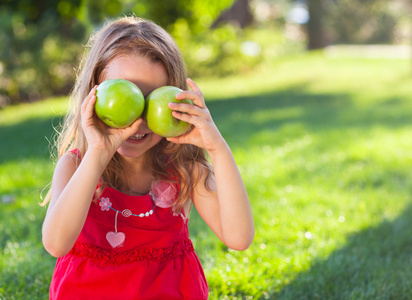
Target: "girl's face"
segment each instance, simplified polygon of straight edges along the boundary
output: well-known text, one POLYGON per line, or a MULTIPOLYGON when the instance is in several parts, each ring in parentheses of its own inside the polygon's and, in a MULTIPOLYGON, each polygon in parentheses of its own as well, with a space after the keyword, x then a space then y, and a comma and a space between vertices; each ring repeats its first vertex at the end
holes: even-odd
MULTIPOLYGON (((123 56, 116 58, 107 66, 104 79, 124 79, 132 82, 139 87, 145 97, 155 89, 168 84, 168 77, 167 72, 162 63, 155 63, 148 59, 141 56, 123 56)), ((148 150, 160 142, 162 138, 151 131, 148 127, 145 121, 143 121, 134 135, 133 135, 122 144, 118 150, 118 153, 125 157, 135 158, 139 158, 148 150)))

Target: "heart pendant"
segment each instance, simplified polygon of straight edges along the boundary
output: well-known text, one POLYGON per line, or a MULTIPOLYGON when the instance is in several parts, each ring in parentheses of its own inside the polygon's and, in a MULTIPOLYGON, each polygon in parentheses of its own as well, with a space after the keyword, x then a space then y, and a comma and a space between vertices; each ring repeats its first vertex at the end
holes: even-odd
POLYGON ((125 234, 122 232, 109 232, 106 234, 106 238, 110 244, 113 248, 120 247, 122 247, 125 239, 125 234))

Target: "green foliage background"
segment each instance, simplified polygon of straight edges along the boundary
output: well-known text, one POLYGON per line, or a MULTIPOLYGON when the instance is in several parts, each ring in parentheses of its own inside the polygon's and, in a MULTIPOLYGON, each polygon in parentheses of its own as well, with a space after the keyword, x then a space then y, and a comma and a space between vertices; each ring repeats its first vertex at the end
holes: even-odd
POLYGON ((83 53, 82 45, 86 43, 89 35, 98 28, 108 19, 127 14, 134 14, 141 17, 152 19, 169 31, 175 32, 185 27, 187 33, 183 38, 191 38, 192 34, 197 34, 208 27, 221 10, 231 4, 232 0, 207 1, 191 0, 150 1, 146 0, 139 1, 115 0, 82 0, 70 1, 6 0, 0 7, 0 74, 2 78, 0 84, 0 107, 12 102, 27 101, 33 101, 54 94, 67 94, 72 87, 75 77, 74 71, 83 53))
MULTIPOLYGON (((255 14, 255 23, 243 30, 232 24, 224 24, 213 31, 210 26, 220 13, 231 6, 235 0, 164 0, 160 1, 142 0, 44 0, 3 0, 0 5, 0 108, 12 103, 34 101, 52 95, 67 95, 72 88, 75 77, 75 71, 84 51, 83 46, 91 33, 97 29, 108 19, 131 14, 153 20, 171 33, 178 43, 188 66, 189 75, 193 77, 214 77, 246 72, 284 55, 304 50, 306 41, 304 26, 292 26, 286 22, 287 13, 295 2, 291 0, 251 0, 250 3, 255 14), (251 45, 250 41, 254 43, 256 53, 251 55, 244 48, 251 45), (262 10, 257 7, 263 7, 263 14, 269 14, 269 18, 262 18, 262 10)), ((383 0, 348 0, 332 1, 322 1, 324 13, 322 19, 325 29, 326 37, 329 43, 390 43, 399 42, 401 29, 410 26, 410 12, 402 0, 387 1, 383 0)))

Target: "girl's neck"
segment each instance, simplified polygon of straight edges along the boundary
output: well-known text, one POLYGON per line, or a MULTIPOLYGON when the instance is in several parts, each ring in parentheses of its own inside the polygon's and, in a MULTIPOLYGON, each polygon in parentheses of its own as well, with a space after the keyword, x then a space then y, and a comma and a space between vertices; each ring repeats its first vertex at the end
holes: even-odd
POLYGON ((151 169, 150 159, 149 159, 148 155, 144 155, 142 156, 137 158, 129 157, 122 157, 123 164, 123 171, 126 172, 137 173, 141 173, 151 169))
POLYGON ((147 155, 138 158, 122 157, 123 163, 122 182, 121 191, 128 194, 133 195, 145 195, 150 188, 153 178, 153 174, 150 162, 150 160, 147 155))

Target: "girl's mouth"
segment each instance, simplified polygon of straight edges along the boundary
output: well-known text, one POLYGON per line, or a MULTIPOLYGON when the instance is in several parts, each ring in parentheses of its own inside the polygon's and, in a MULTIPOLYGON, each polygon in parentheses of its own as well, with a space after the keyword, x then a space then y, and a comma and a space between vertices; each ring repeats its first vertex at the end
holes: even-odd
POLYGON ((135 134, 131 136, 130 135, 129 139, 136 140, 142 140, 145 136, 146 138, 147 134, 135 134))
POLYGON ((148 135, 149 134, 141 134, 138 133, 134 134, 127 139, 127 141, 128 143, 137 144, 143 141, 148 135))

